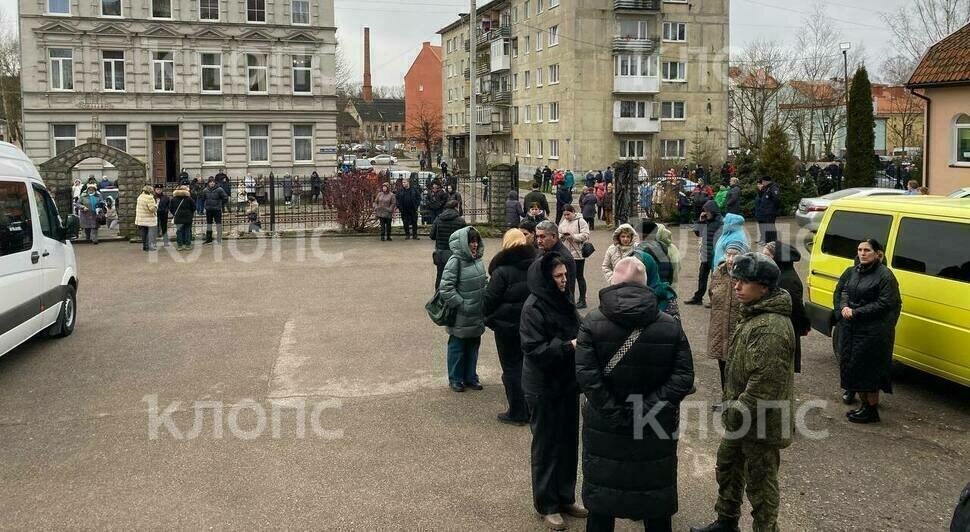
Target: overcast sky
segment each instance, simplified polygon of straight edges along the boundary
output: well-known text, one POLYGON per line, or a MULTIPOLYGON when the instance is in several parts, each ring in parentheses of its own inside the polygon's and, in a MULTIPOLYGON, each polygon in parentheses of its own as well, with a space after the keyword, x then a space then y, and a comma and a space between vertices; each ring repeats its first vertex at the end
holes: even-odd
MULTIPOLYGON (((335 0, 336 18, 339 40, 356 79, 362 78, 362 27, 371 27, 373 85, 403 85, 403 76, 420 49, 423 41, 440 44, 436 31, 455 20, 458 12, 468 12, 470 3, 458 0, 335 0)), ((810 2, 793 2, 789 0, 731 0, 731 45, 736 48, 760 38, 790 43, 799 29, 800 22, 811 8, 810 2)), ((882 12, 899 9, 907 0, 826 0, 829 15, 842 32, 845 40, 853 42, 856 49, 861 42, 867 51, 870 69, 877 71, 883 60, 892 53, 892 38, 880 16, 882 12)), ((17 0, 0 0, 4 13, 13 14, 17 8, 17 0)))

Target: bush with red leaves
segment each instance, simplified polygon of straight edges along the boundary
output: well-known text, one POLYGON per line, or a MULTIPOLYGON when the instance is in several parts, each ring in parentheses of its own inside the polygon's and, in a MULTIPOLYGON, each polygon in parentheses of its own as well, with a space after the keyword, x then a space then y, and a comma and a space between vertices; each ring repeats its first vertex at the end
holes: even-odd
POLYGON ((374 215, 373 203, 379 189, 379 182, 373 175, 356 172, 338 173, 331 181, 331 189, 338 222, 346 230, 357 232, 363 232, 377 225, 377 221, 374 215))

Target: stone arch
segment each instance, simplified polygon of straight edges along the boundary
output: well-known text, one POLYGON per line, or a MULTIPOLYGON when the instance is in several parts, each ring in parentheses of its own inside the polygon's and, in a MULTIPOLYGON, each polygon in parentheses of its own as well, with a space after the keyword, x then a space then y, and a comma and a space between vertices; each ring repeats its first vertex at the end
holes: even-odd
POLYGON ((65 151, 39 165, 38 170, 45 183, 53 193, 59 211, 63 213, 71 212, 71 199, 72 169, 83 160, 90 158, 100 158, 112 164, 117 169, 119 195, 117 208, 118 214, 120 235, 127 238, 135 235, 134 225, 135 209, 135 202, 143 186, 148 183, 145 163, 122 151, 102 143, 99 138, 88 138, 85 143, 65 151))

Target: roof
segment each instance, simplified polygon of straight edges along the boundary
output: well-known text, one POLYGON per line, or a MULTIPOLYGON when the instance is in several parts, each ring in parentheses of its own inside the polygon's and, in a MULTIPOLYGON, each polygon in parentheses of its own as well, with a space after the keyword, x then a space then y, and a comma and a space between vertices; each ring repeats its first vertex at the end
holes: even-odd
POLYGON ((943 196, 872 196, 861 198, 845 198, 837 200, 831 204, 835 207, 859 209, 869 212, 890 212, 947 217, 970 221, 970 198, 958 199, 947 198, 943 196))
POLYGON ((427 52, 432 56, 437 63, 437 69, 440 70, 442 61, 442 52, 441 54, 442 47, 431 45, 428 42, 424 42, 421 50, 412 63, 404 77, 407 80, 415 66, 421 58, 427 52))
MULTIPOLYGON (((463 24, 467 24, 467 13, 460 13, 458 19, 436 32, 438 34, 443 35, 448 32, 463 24)), ((492 0, 477 8, 477 13, 480 14, 499 7, 503 4, 509 3, 509 0, 492 0)))
POLYGON ((353 103, 362 121, 371 122, 404 122, 405 110, 404 99, 374 99, 370 102, 367 102, 362 99, 354 98, 353 103))
POLYGON ((359 127, 359 125, 355 118, 349 113, 344 111, 340 111, 337 116, 337 120, 336 122, 338 129, 359 127))
POLYGON ((882 116, 898 114, 905 114, 922 113, 924 105, 922 100, 908 92, 905 86, 892 85, 872 84, 872 95, 876 105, 875 114, 882 116))
POLYGON ((776 78, 767 73, 765 69, 761 68, 753 70, 742 71, 739 67, 729 67, 729 76, 737 86, 742 88, 767 89, 775 89, 781 87, 776 78))
POLYGON ((913 87, 956 84, 970 84, 970 23, 934 45, 926 53, 913 73, 906 86, 913 87))

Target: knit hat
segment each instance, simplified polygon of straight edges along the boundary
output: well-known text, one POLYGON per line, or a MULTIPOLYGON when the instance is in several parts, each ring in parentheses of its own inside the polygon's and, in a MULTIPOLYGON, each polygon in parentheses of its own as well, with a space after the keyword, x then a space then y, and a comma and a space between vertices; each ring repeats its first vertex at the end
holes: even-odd
POLYGON ((734 259, 731 274, 732 278, 748 282, 755 282, 772 289, 777 288, 780 275, 780 270, 773 260, 763 254, 748 252, 734 259))
POLYGON ((733 249, 737 251, 739 255, 742 254, 748 253, 750 250, 749 246, 744 241, 736 240, 727 243, 725 247, 725 251, 733 249))

